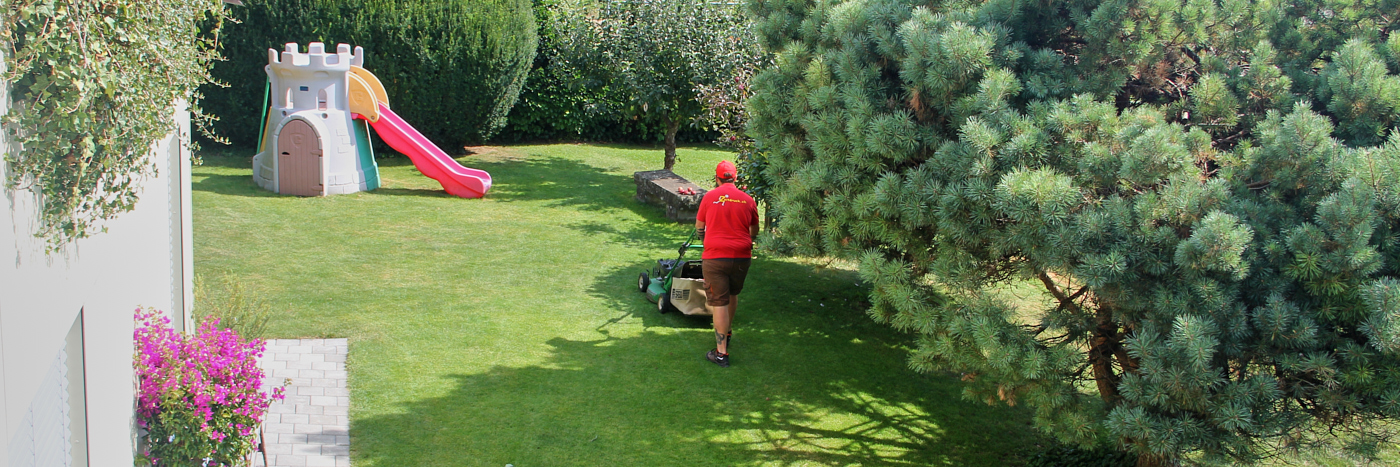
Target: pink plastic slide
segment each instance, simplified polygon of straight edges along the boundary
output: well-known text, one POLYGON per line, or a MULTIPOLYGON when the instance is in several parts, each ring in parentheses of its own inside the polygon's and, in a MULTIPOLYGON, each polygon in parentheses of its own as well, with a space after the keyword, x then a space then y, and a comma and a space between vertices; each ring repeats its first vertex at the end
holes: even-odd
POLYGON ((369 122, 381 138, 392 148, 409 157, 419 171, 425 175, 439 182, 447 193, 464 198, 480 198, 491 188, 492 179, 486 171, 463 167, 389 109, 385 104, 378 103, 379 120, 369 122))

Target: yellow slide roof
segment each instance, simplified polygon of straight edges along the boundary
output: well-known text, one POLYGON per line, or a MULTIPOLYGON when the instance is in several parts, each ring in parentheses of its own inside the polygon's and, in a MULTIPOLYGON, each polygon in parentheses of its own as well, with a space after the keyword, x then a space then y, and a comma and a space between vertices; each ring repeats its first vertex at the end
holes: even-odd
POLYGON ((388 108, 389 102, 386 93, 382 84, 374 75, 364 68, 352 65, 350 69, 348 91, 349 108, 351 112, 357 113, 372 122, 377 122, 379 118, 378 104, 382 103, 388 108))

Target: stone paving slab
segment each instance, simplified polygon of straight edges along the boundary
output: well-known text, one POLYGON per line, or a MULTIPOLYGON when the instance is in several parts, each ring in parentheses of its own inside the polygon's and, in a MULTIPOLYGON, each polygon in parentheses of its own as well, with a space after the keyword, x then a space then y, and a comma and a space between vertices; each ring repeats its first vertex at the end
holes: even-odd
POLYGON ((345 364, 348 347, 347 339, 270 339, 259 363, 265 374, 264 391, 289 379, 283 402, 273 401, 264 420, 264 437, 267 464, 263 464, 263 456, 255 453, 253 466, 258 467, 344 467, 350 466, 348 420, 349 397, 345 364))

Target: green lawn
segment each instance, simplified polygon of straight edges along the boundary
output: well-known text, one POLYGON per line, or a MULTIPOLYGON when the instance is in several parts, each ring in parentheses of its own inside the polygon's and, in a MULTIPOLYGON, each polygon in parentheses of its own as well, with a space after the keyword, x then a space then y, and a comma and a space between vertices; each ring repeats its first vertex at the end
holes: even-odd
MULTIPOLYGON (((493 174, 494 186, 484 199, 451 198, 403 158, 380 159, 384 187, 373 192, 320 198, 281 197, 253 185, 249 157, 207 154, 193 176, 196 273, 203 277, 233 276, 274 304, 271 337, 349 337, 352 454, 354 466, 479 465, 483 466, 658 465, 1019 465, 1038 450, 1027 410, 964 402, 953 377, 915 374, 904 363, 911 337, 874 323, 864 313, 866 292, 853 272, 816 263, 764 257, 757 258, 735 322, 732 368, 720 369, 702 358, 714 342, 707 318, 663 315, 636 290, 637 275, 659 258, 671 257, 692 226, 665 222, 661 209, 636 203, 631 173, 660 167, 661 150, 619 146, 564 144, 499 148, 458 160, 493 174)), ((708 180, 715 162, 731 154, 706 148, 681 149, 676 172, 692 180, 708 180)))

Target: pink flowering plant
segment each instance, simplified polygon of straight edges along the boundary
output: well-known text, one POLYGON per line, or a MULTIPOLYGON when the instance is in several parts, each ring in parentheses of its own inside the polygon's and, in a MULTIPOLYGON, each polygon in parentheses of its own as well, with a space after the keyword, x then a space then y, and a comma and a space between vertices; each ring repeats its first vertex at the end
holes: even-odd
POLYGON ((257 446, 257 430, 271 401, 284 399, 283 388, 278 386, 269 394, 260 390, 264 373, 256 364, 263 352, 265 343, 259 339, 245 340, 231 330, 217 328, 217 319, 206 319, 192 336, 175 332, 167 318, 157 311, 136 309, 135 368, 138 380, 138 424, 148 432, 145 456, 154 465, 236 466, 243 463, 257 446))

